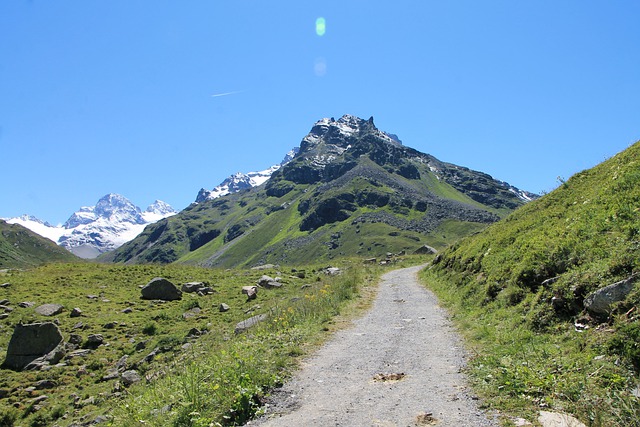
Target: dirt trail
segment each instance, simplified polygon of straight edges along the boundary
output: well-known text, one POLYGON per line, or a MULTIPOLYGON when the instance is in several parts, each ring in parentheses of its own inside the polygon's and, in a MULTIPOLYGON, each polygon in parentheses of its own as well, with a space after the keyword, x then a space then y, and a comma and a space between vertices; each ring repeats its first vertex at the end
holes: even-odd
POLYGON ((354 322, 354 326, 339 332, 313 356, 306 361, 300 371, 282 388, 274 392, 264 416, 251 422, 250 426, 367 426, 495 426, 499 425, 477 407, 477 402, 465 384, 465 377, 460 371, 464 364, 463 348, 444 311, 438 306, 435 296, 419 284, 416 275, 420 266, 391 271, 382 277, 378 294, 371 310, 363 317, 354 322))

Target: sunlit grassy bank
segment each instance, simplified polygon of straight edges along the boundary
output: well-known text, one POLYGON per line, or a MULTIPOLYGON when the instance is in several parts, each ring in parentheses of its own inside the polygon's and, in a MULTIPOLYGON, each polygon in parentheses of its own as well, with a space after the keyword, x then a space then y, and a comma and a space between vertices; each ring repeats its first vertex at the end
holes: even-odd
POLYGON ((594 168, 577 174, 551 193, 525 206, 477 235, 461 240, 434 260, 432 267, 422 273, 422 278, 428 287, 434 289, 467 337, 474 356, 471 367, 475 382, 491 406, 512 414, 533 413, 543 407, 572 413, 589 426, 640 426, 640 315, 640 286, 636 283, 632 291, 613 304, 605 314, 595 314, 585 308, 584 301, 593 292, 606 286, 634 276, 640 269, 640 144, 635 145, 594 168))

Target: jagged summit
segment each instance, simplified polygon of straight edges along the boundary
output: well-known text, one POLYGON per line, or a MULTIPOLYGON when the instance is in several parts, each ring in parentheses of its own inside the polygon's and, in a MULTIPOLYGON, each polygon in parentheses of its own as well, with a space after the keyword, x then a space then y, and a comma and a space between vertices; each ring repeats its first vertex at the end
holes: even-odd
POLYGON ((19 224, 57 243, 76 255, 85 258, 94 258, 100 254, 113 249, 132 239, 142 231, 146 225, 175 214, 175 210, 165 202, 157 200, 143 211, 122 195, 111 193, 99 199, 95 206, 85 206, 74 212, 62 226, 55 227, 32 216, 26 215, 6 220, 12 224, 19 224))
POLYGON ((285 155, 283 161, 262 171, 258 171, 245 173, 238 172, 228 177, 220 184, 211 190, 201 188, 194 202, 199 203, 233 193, 261 185, 267 181, 271 176, 275 172, 292 160, 299 151, 299 147, 295 147, 285 155))

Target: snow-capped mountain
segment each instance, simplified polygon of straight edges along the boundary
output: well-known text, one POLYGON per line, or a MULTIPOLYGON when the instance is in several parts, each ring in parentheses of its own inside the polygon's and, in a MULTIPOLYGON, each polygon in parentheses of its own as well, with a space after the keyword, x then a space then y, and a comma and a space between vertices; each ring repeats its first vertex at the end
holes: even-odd
POLYGON ((220 184, 211 190, 201 189, 196 198, 195 202, 200 203, 204 201, 214 199, 219 197, 263 184, 270 178, 272 174, 291 161, 298 152, 300 147, 295 147, 287 153, 282 162, 262 171, 243 173, 239 172, 232 175, 227 178, 220 184))
POLYGON ((68 220, 61 226, 53 226, 32 216, 24 215, 20 217, 8 219, 7 223, 17 223, 37 233, 54 241, 76 255, 85 258, 94 258, 103 253, 114 249, 134 238, 143 231, 144 227, 161 219, 177 213, 172 207, 164 202, 157 200, 144 211, 123 196, 111 193, 101 198, 95 206, 82 207, 70 216, 68 220))

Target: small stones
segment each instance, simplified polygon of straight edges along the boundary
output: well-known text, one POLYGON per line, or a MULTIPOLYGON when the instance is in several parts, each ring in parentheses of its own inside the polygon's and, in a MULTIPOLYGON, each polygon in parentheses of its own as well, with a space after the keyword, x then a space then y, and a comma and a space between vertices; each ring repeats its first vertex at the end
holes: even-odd
POLYGON ((404 373, 379 373, 375 375, 374 374, 373 380, 376 382, 395 382, 403 380, 406 376, 406 374, 404 373))
POLYGON ((35 302, 28 301, 24 301, 17 304, 19 307, 24 308, 29 308, 34 306, 35 304, 35 302))
POLYGON ((219 311, 222 312, 226 312, 230 310, 230 306, 225 303, 221 303, 219 306, 219 311))
POLYGON ((433 415, 431 412, 425 412, 417 415, 416 420, 416 425, 419 426, 431 426, 435 425, 439 422, 438 421, 433 415))
POLYGON ((75 318, 73 317, 78 317, 82 316, 82 310, 79 308, 76 307, 72 309, 70 313, 70 317, 75 318))

